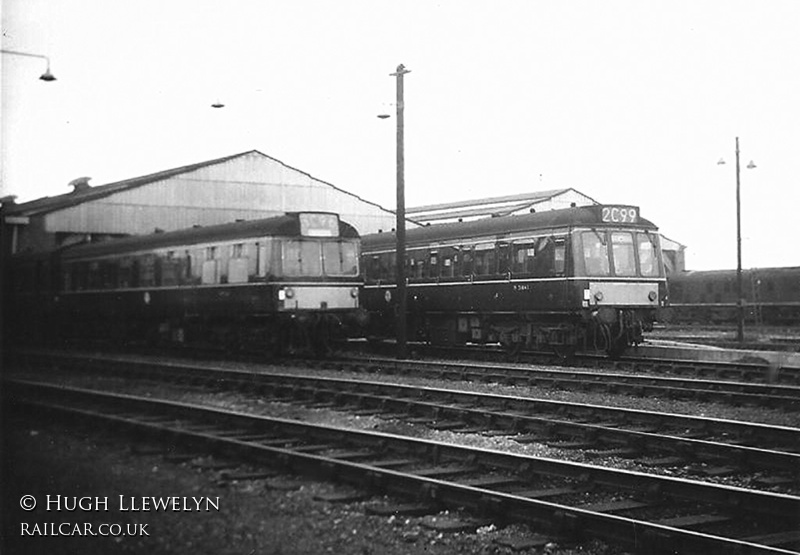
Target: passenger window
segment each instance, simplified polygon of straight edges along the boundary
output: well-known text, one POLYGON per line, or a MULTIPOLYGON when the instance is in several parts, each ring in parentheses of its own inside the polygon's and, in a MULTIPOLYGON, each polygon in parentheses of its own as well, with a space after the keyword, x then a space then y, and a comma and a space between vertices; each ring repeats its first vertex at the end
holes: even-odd
POLYGON ((461 269, 461 275, 467 277, 471 276, 474 271, 474 260, 473 249, 470 247, 466 247, 462 249, 463 257, 463 261, 461 269))
POLYGON ((455 267, 457 260, 457 251, 451 247, 441 249, 439 257, 440 263, 440 277, 447 278, 454 277, 455 273, 455 267))
POLYGON ((219 282, 218 260, 216 260, 217 252, 217 247, 212 246, 205 249, 205 259, 202 265, 201 274, 201 284, 215 284, 219 282))
POLYGON ((428 273, 430 278, 438 278, 440 275, 439 258, 438 251, 431 251, 429 257, 428 273))
POLYGON ((521 243, 513 245, 513 251, 512 272, 519 274, 530 274, 534 272, 534 268, 536 251, 534 243, 521 243))
POLYGON ((228 268, 227 277, 228 283, 244 283, 248 281, 249 263, 249 258, 247 257, 244 242, 231 245, 230 257, 228 261, 228 268))
POLYGON ((488 245, 480 245, 475 248, 474 257, 474 273, 477 275, 490 275, 495 273, 496 259, 494 244, 488 245))
POLYGON ((141 258, 139 281, 140 287, 153 287, 155 284, 155 257, 152 255, 146 255, 141 258))
POLYGON ((564 275, 565 271, 565 261, 566 243, 562 238, 553 242, 554 248, 554 271, 555 275, 564 275))

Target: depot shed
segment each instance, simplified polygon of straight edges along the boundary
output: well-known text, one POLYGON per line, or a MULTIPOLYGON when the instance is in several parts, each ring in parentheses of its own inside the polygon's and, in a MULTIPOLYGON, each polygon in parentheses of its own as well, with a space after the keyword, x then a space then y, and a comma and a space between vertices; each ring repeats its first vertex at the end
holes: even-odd
POLYGON ((3 253, 38 252, 80 242, 91 242, 129 235, 137 235, 231 222, 271 217, 287 212, 309 210, 334 212, 363 234, 392 229, 395 224, 395 213, 253 149, 247 152, 99 186, 89 186, 87 177, 70 182, 74 189, 69 193, 18 204, 5 198, 2 207, 3 253))

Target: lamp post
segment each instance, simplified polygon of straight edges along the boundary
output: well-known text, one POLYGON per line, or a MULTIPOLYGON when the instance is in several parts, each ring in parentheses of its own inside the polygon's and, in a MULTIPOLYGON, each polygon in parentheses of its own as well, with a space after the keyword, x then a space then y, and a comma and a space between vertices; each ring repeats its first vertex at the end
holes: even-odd
POLYGON ((0 51, 4 54, 23 56, 30 57, 41 58, 45 60, 47 64, 46 71, 38 79, 48 82, 56 80, 56 77, 51 73, 50 68, 50 62, 48 57, 43 55, 11 50, 2 49, 0 51))
POLYGON ((406 321, 407 303, 407 295, 405 269, 405 210, 404 187, 404 100, 403 77, 410 72, 401 63, 397 68, 395 73, 389 74, 396 77, 396 102, 397 124, 396 158, 397 172, 396 199, 396 251, 397 303, 396 336, 397 346, 396 357, 402 359, 407 357, 407 325, 406 321))
MULTIPOLYGON (((735 137, 735 144, 736 182, 736 216, 737 238, 737 306, 736 310, 737 316, 737 343, 744 343, 744 317, 743 294, 742 261, 741 219, 740 171, 740 159, 739 138, 735 137)), ((747 166, 748 170, 756 167, 752 160, 747 166)), ((725 160, 721 159, 717 164, 725 164, 725 160)))

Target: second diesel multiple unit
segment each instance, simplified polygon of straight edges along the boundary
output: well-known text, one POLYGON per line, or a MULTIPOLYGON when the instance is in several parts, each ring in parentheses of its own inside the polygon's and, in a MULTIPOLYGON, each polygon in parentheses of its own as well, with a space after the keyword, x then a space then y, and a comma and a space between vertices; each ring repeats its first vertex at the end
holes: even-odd
POLYGON ((14 257, 7 305, 14 316, 14 328, 6 330, 21 339, 66 340, 77 338, 107 338, 118 343, 133 340, 220 344, 232 347, 278 350, 290 345, 324 346, 328 337, 344 326, 363 325, 363 312, 359 308, 359 288, 363 284, 359 267, 360 237, 354 228, 332 213, 300 212, 266 219, 195 228, 66 247, 50 254, 14 257))
MULTIPOLYGON (((650 330, 660 308, 665 305, 667 293, 657 226, 640 216, 638 207, 601 205, 429 226, 406 231, 407 318, 409 338, 445 345, 498 342, 511 348, 605 351, 614 355, 643 339, 642 332, 650 330)), ((377 337, 394 337, 396 305, 396 233, 382 233, 363 236, 362 268, 366 271, 362 305, 370 314, 370 333, 377 337)))

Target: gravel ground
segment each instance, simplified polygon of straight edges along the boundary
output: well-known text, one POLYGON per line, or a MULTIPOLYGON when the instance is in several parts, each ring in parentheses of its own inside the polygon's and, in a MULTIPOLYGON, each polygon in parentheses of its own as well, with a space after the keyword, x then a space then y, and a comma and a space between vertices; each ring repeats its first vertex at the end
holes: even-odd
POLYGON ((208 458, 171 463, 162 453, 132 452, 124 438, 62 426, 56 423, 37 424, 5 420, 4 429, 4 455, 3 533, 0 551, 5 554, 110 554, 114 553, 196 555, 316 554, 399 555, 548 553, 554 555, 618 555, 625 552, 599 542, 566 545, 551 537, 540 547, 516 550, 501 543, 505 540, 521 541, 538 537, 534 531, 525 526, 500 527, 490 522, 471 532, 444 533, 425 527, 428 523, 464 516, 445 512, 429 517, 368 516, 366 506, 387 504, 388 500, 375 496, 358 502, 333 503, 317 497, 350 492, 343 486, 284 475, 255 480, 224 480, 223 473, 239 474, 256 470, 249 468, 214 470, 208 458), (118 496, 126 497, 177 496, 218 498, 219 511, 167 512, 122 512, 118 496), (124 531, 144 525, 147 536, 103 537, 76 536, 46 537, 20 534, 25 522, 29 531, 45 522, 91 523, 96 531, 102 524, 119 523, 124 531), (46 495, 108 497, 108 511, 63 512, 45 511, 46 495), (34 495, 40 506, 32 512, 23 511, 19 505, 22 495, 34 495))
MULTIPOLYGON (((364 373, 334 370, 310 369, 295 367, 282 367, 266 364, 218 361, 209 362, 174 359, 175 363, 268 373, 302 375, 311 374, 328 377, 410 385, 505 395, 509 395, 590 405, 621 407, 650 412, 659 412, 752 422, 781 426, 800 427, 800 412, 749 406, 732 406, 727 404, 677 400, 649 396, 645 397, 601 392, 588 392, 525 386, 512 386, 493 383, 458 381, 413 377, 380 372, 364 373)), ((120 357, 139 360, 143 357, 120 357)), ((169 362, 170 360, 159 357, 159 361, 169 362)), ((577 369, 583 371, 592 371, 584 369, 577 369)))
MULTIPOLYGON (((698 471, 709 465, 700 463, 688 468, 683 466, 661 467, 646 466, 633 459, 614 456, 608 457, 597 457, 584 450, 562 449, 541 443, 520 443, 514 440, 514 435, 487 436, 480 434, 469 434, 433 429, 425 425, 374 416, 362 416, 327 408, 306 408, 301 404, 274 402, 244 393, 211 391, 169 384, 141 382, 133 384, 120 378, 70 377, 60 381, 78 387, 92 388, 157 398, 161 398, 230 410, 354 429, 369 430, 520 454, 527 456, 557 459, 668 476, 685 478, 740 487, 751 487, 756 480, 771 474, 758 472, 746 475, 705 476, 698 471)), ((773 486, 772 491, 784 493, 794 493, 785 486, 773 486)), ((593 402, 599 404, 595 394, 593 402)), ((755 489, 765 489, 761 485, 755 489)))
MULTIPOLYGON (((252 481, 221 481, 220 472, 194 465, 202 461, 172 462, 164 458, 162 448, 158 454, 132 453, 126 439, 63 428, 57 424, 10 423, 3 419, 3 553, 157 553, 284 554, 293 553, 414 554, 457 553, 474 554, 505 553, 535 553, 605 555, 621 553, 618 549, 599 542, 568 544, 550 537, 545 545, 516 551, 497 542, 507 539, 521 540, 537 536, 535 531, 522 526, 505 527, 489 522, 475 531, 446 534, 425 527, 426 517, 379 517, 365 514, 365 506, 387 501, 376 498, 343 504, 321 501, 314 498, 343 490, 341 486, 284 476, 252 481), (21 536, 21 524, 38 522, 108 522, 147 524, 148 537, 106 538, 21 536), (114 512, 117 496, 203 496, 220 498, 220 510, 209 513, 163 512, 114 512), (109 496, 109 513, 49 513, 41 509, 46 495, 109 496), (18 508, 21 495, 34 494, 41 506, 30 514, 18 508)), ((520 444, 505 436, 494 437, 438 431, 423 426, 323 409, 310 409, 292 404, 271 402, 240 393, 212 392, 162 384, 139 383, 134 386, 119 378, 69 377, 62 380, 74 385, 145 394, 280 417, 436 439, 525 454, 640 470, 632 460, 615 458, 587 460, 584 453, 557 449, 540 444, 520 444)), ((800 421, 797 413, 754 407, 740 407, 619 395, 413 378, 378 374, 357 374, 335 371, 316 371, 323 375, 506 394, 600 405, 622 406, 643 410, 697 415, 797 427, 800 421)), ((311 371, 240 363, 218 364, 232 368, 298 374, 311 371)), ((714 481, 747 487, 740 477, 723 477, 714 481)), ((685 469, 655 469, 667 475, 685 475, 685 469)), ((441 520, 455 515, 439 514, 441 520)))

